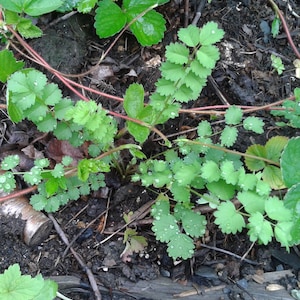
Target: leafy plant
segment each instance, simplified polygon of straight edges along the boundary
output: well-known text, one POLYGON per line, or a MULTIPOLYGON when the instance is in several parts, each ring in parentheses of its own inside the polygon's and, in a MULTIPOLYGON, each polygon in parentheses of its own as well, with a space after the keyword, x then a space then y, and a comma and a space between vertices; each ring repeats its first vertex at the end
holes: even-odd
POLYGON ((95 22, 96 33, 102 38, 108 37, 113 35, 120 31, 127 23, 130 29, 142 46, 149 46, 158 43, 163 37, 165 29, 165 21, 162 15, 153 10, 157 6, 168 2, 170 0, 148 0, 144 1, 128 0, 123 1, 122 9, 113 0, 103 0, 98 3, 98 7, 96 11, 95 22))
MULTIPOLYGON (((211 73, 219 57, 219 50, 214 44, 220 41, 224 35, 224 31, 218 28, 216 22, 209 22, 200 29, 193 25, 187 27, 179 30, 178 35, 180 42, 172 43, 166 47, 166 60, 160 67, 162 77, 156 83, 156 90, 150 97, 150 101, 147 106, 144 106, 144 90, 142 86, 137 84, 133 84, 127 89, 124 101, 124 108, 129 117, 137 119, 151 125, 164 124, 168 119, 178 117, 178 112, 181 104, 197 98, 205 85, 208 77, 211 73)), ((151 128, 127 120, 128 130, 135 138, 139 142, 144 142, 147 138, 151 128)))
POLYGON ((55 298, 57 293, 58 288, 57 283, 51 280, 44 280, 40 274, 33 278, 28 275, 21 275, 20 268, 18 264, 14 264, 4 271, 4 273, 0 275, 0 296, 2 300, 39 300, 37 299, 51 300, 55 298))
POLYGON ((294 90, 294 94, 295 100, 289 99, 284 100, 282 104, 282 109, 274 110, 270 111, 274 116, 283 117, 289 122, 284 121, 276 122, 276 125, 281 126, 290 126, 296 128, 300 128, 300 88, 295 88, 294 90))
POLYGON ((272 66, 277 72, 280 76, 282 74, 285 68, 281 59, 281 58, 273 54, 271 54, 271 58, 272 66))

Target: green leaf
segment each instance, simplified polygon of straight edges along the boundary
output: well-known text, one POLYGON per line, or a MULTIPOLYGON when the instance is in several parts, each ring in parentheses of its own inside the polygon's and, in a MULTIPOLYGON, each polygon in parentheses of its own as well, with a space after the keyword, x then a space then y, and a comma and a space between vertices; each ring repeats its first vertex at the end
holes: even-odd
POLYGON ((275 197, 268 197, 270 198, 266 201, 265 202, 265 210, 269 218, 273 219, 273 220, 285 222, 290 221, 292 217, 292 214, 291 210, 290 210, 284 206, 284 202, 277 197, 273 196, 275 197))
POLYGON ((275 237, 278 242, 280 242, 281 246, 285 246, 287 251, 289 251, 290 243, 292 240, 291 231, 294 224, 293 222, 279 222, 275 227, 274 231, 275 237))
POLYGON ((16 182, 13 173, 9 171, 6 172, 0 175, 0 191, 5 191, 3 192, 9 193, 13 191, 16 187, 16 182))
POLYGON ((50 113, 49 113, 40 121, 36 122, 36 125, 39 130, 43 132, 48 132, 52 131, 56 128, 57 124, 57 121, 54 116, 50 113))
POLYGON ((206 185, 206 186, 210 192, 211 192, 215 195, 222 200, 227 200, 231 199, 234 195, 235 191, 235 186, 230 184, 227 184, 224 180, 220 179, 219 181, 215 182, 211 182, 206 185))
POLYGON ((264 168, 263 173, 263 177, 262 175, 263 180, 269 184, 272 189, 277 190, 282 189, 286 187, 284 183, 282 178, 282 174, 280 168, 276 166, 272 165, 268 165, 264 168))
POLYGON ((167 59, 168 60, 173 63, 182 65, 187 63, 188 62, 189 54, 189 50, 185 45, 178 43, 174 43, 167 46, 166 47, 166 51, 165 55, 167 59))
MULTIPOLYGON (((190 195, 191 197, 190 190, 187 186, 185 186, 179 185, 177 181, 173 182, 172 183, 170 189, 170 190, 172 193, 175 200, 178 201, 182 202, 187 203, 190 201, 190 195)), ((170 179, 169 180, 170 182, 170 179)))
POLYGON ((178 36, 179 40, 186 44, 187 46, 192 47, 196 47, 200 42, 200 31, 198 27, 194 25, 190 25, 186 28, 181 28, 178 32, 178 36))
POLYGON ((179 80, 185 77, 186 75, 185 69, 183 65, 173 63, 169 61, 167 61, 163 63, 160 68, 162 77, 163 77, 174 82, 175 83, 179 80))
POLYGON ((231 233, 236 234, 237 232, 241 232, 244 227, 245 227, 245 223, 244 219, 241 214, 237 212, 235 207, 232 202, 228 201, 224 202, 222 202, 214 213, 215 218, 216 218, 215 222, 219 227, 223 233, 229 234, 231 233))
POLYGON ((174 235, 168 244, 167 251, 170 257, 174 259, 180 258, 185 259, 191 258, 193 256, 195 247, 192 239, 188 236, 184 234, 180 233, 179 233, 175 235, 174 235))
POLYGON ((264 132, 263 125, 264 127, 264 123, 260 118, 252 116, 253 117, 247 117, 243 122, 243 126, 246 130, 250 130, 258 134, 262 134, 264 132))
POLYGON ((201 28, 200 33, 200 43, 203 45, 210 45, 220 41, 223 37, 225 33, 223 30, 218 28, 218 24, 214 22, 208 22, 201 28))
POLYGON ((25 18, 20 18, 18 21, 16 28, 19 33, 25 38, 36 38, 41 37, 43 33, 41 29, 34 25, 33 26, 32 20, 25 18))
POLYGON ((103 0, 100 1, 96 10, 95 21, 94 26, 96 30, 97 35, 101 38, 106 38, 112 36, 117 33, 125 26, 126 22, 126 15, 117 4, 110 0, 103 0))
POLYGON ((196 56, 198 60, 204 67, 212 69, 213 68, 214 68, 216 63, 220 56, 218 48, 213 45, 204 45, 206 46, 201 46, 199 50, 197 51, 196 56))
POLYGON ((176 179, 178 184, 181 186, 185 186, 191 183, 191 182, 195 176, 197 176, 198 173, 197 166, 198 168, 197 164, 193 165, 188 165, 182 162, 183 161, 178 161, 178 163, 174 165, 173 169, 174 175, 174 179, 176 179))
POLYGON ((39 16, 50 12, 55 10, 61 6, 63 2, 60 0, 54 0, 50 2, 47 0, 30 0, 32 1, 24 0, 0 0, 0 5, 1 5, 6 9, 16 12, 20 13, 24 12, 29 15, 32 16, 39 16))
POLYGON ((257 144, 256 144, 249 146, 246 151, 247 156, 248 155, 255 156, 259 157, 257 159, 255 158, 245 156, 245 163, 247 167, 250 171, 257 171, 263 169, 266 165, 266 163, 262 160, 258 159, 261 157, 262 158, 267 158, 267 154, 265 146, 257 144))
POLYGON ((1 51, 0 52, 0 80, 3 84, 4 83, 6 82, 8 77, 16 71, 17 71, 23 68, 24 64, 24 62, 16 60, 12 52, 6 49, 5 49, 1 51))
POLYGON ((221 172, 218 165, 213 161, 207 161, 202 165, 201 172, 201 177, 205 179, 209 182, 217 181, 220 179, 221 173, 221 172))
POLYGON ((205 120, 203 121, 202 121, 198 124, 197 131, 198 136, 203 137, 207 137, 208 135, 208 137, 212 135, 212 128, 210 123, 206 120, 205 120))
POLYGON ((64 167, 61 163, 57 163, 59 164, 56 164, 54 168, 51 172, 52 176, 55 178, 60 178, 64 176, 64 167))
POLYGON ((271 28, 271 32, 274 39, 279 33, 280 24, 280 20, 279 17, 276 16, 273 20, 272 23, 271 28))
POLYGON ((176 220, 174 216, 170 214, 166 214, 168 215, 157 216, 153 223, 152 229, 155 234, 157 239, 162 242, 168 242, 172 240, 175 236, 179 234, 179 229, 176 220))
POLYGON ((259 195, 252 191, 242 191, 244 192, 239 192, 237 195, 237 199, 241 202, 244 207, 245 211, 251 214, 258 212, 263 213, 265 208, 265 204, 266 198, 259 195))
POLYGON ((300 182, 300 158, 299 160, 300 154, 300 139, 299 137, 297 138, 293 138, 289 140, 282 154, 280 163, 282 172, 283 179, 285 184, 288 188, 300 182))
POLYGON ((226 110, 225 115, 225 121, 227 125, 236 125, 240 123, 242 121, 243 113, 242 109, 236 106, 232 105, 226 110))
POLYGON ((182 218, 182 224, 183 228, 187 234, 193 237, 200 237, 204 235, 205 234, 206 226, 207 223, 205 217, 191 210, 187 209, 184 214, 182 218))
POLYGON ((42 179, 41 172, 42 171, 39 166, 35 166, 31 168, 30 171, 26 172, 23 177, 25 181, 29 184, 34 185, 40 183, 42 179))
POLYGON ((1 169, 4 170, 9 170, 14 168, 18 165, 20 161, 20 157, 17 155, 8 155, 2 160, 1 165, 1 169))
POLYGON ((231 147, 236 142, 238 134, 238 132, 237 128, 226 125, 221 134, 220 138, 221 142, 221 146, 231 147))
POLYGON ((136 141, 140 143, 144 143, 147 139, 149 135, 150 131, 150 129, 149 128, 133 122, 131 121, 127 121, 126 124, 127 124, 127 128, 130 134, 134 137, 136 141))
POLYGON ((235 170, 235 168, 233 162, 228 160, 226 160, 222 162, 220 166, 221 173, 221 177, 229 184, 236 185, 239 179, 240 172, 235 170))
POLYGON ((256 176, 256 174, 253 174, 245 173, 245 171, 242 167, 239 171, 239 173, 238 184, 243 191, 246 191, 254 189, 257 184, 258 180, 256 176))
POLYGON ((264 244, 265 245, 272 241, 273 233, 272 227, 270 222, 264 219, 263 215, 259 212, 255 212, 257 213, 252 214, 249 220, 248 228, 249 228, 248 234, 250 238, 251 241, 254 242, 258 240, 264 244))
MULTIPOLYGON (((17 300, 19 299, 26 300, 30 300, 35 298, 40 292, 44 284, 42 276, 40 275, 34 278, 28 275, 21 275, 20 268, 18 264, 14 264, 4 271, 4 273, 0 275, 0 295, 1 299, 17 300)), ((48 297, 44 299, 49 299, 48 297)))
POLYGON ((289 140, 287 137, 283 136, 275 136, 271 138, 266 142, 265 146, 267 154, 267 158, 276 162, 279 162, 282 152, 289 140))
POLYGON ((79 0, 78 5, 77 3, 77 8, 79 12, 84 13, 89 13, 95 6, 98 1, 99 0, 79 0))
POLYGON ((197 60, 193 60, 190 64, 191 69, 199 78, 203 78, 206 79, 212 72, 211 68, 209 68, 205 67, 202 63, 197 60))
MULTIPOLYGON (((151 46, 160 42, 164 36, 165 26, 165 20, 162 15, 155 11, 151 10, 141 17, 136 20, 130 27, 130 29, 137 39, 139 43, 143 46, 151 46)), ((138 16, 141 13, 136 13, 136 9, 132 9, 127 11, 128 22, 129 22, 138 16)))
POLYGON ((133 118, 137 118, 138 114, 143 110, 144 106, 144 90, 142 85, 134 83, 129 86, 126 91, 124 98, 124 103, 123 101, 124 108, 129 117, 133 118))

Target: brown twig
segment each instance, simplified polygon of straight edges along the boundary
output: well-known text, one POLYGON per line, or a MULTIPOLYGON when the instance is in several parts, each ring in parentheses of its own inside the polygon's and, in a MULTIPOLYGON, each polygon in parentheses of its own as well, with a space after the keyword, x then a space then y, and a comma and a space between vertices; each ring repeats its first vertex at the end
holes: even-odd
MULTIPOLYGON (((86 273, 88 277, 90 283, 94 293, 97 300, 101 300, 102 298, 98 287, 94 276, 90 269, 87 266, 78 254, 74 249, 75 248, 70 247, 70 250, 82 268, 86 273)), ((65 243, 68 247, 69 243, 68 239, 65 234, 62 230, 60 226, 52 214, 48 214, 48 216, 51 220, 52 221, 57 232, 64 243, 65 243)))

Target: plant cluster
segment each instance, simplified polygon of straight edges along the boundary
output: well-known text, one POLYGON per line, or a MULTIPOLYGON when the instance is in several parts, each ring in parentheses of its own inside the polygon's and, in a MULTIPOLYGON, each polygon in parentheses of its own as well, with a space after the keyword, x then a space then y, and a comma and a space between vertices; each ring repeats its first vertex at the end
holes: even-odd
MULTIPOLYGON (((31 197, 31 203, 35 209, 53 212, 63 205, 105 185, 104 174, 120 161, 119 152, 126 149, 132 154, 131 166, 136 167, 136 171, 131 180, 156 189, 158 196, 151 212, 154 219, 153 230, 158 240, 167 243, 168 254, 174 258, 188 258, 193 255, 195 239, 204 235, 207 223, 206 218, 195 207, 207 204, 214 210, 214 223, 226 234, 247 230, 250 241, 267 244, 274 238, 286 248, 299 243, 300 233, 298 229, 300 225, 299 204, 300 180, 298 171, 300 142, 299 138, 274 137, 262 145, 252 145, 243 153, 232 150, 239 134, 238 128, 260 134, 264 131, 264 123, 260 118, 253 116, 246 117, 242 109, 234 105, 226 109, 223 128, 216 130, 208 120, 202 120, 197 127, 197 136, 191 140, 184 136, 179 137, 171 143, 155 126, 177 116, 185 103, 198 98, 220 55, 216 45, 225 35, 215 22, 209 22, 201 28, 191 25, 178 31, 178 42, 166 46, 166 61, 160 66, 161 76, 156 83, 156 89, 145 102, 144 86, 134 83, 127 89, 123 103, 126 116, 108 111, 91 99, 85 99, 75 102, 63 97, 57 85, 49 82, 43 73, 34 69, 23 69, 24 63, 16 60, 10 50, 0 51, 0 81, 7 82, 7 110, 10 118, 14 123, 29 119, 42 132, 51 132, 57 139, 66 141, 75 147, 85 145, 88 150, 84 158, 77 160, 67 156, 50 168, 49 159, 36 159, 32 168, 27 171, 18 171, 19 157, 14 155, 5 157, 1 162, 0 189, 8 193, 16 188, 16 176, 21 176, 27 185, 37 185, 38 192, 31 197), (155 157, 146 158, 140 147, 147 139, 151 131, 160 134, 169 148, 155 157), (115 116, 126 120, 126 129, 134 138, 138 144, 125 144, 115 148, 114 142, 125 128, 119 128, 115 116), (271 191, 288 188, 283 200, 273 195, 271 191)), ((44 0, 27 1, 23 0, 0 0, 5 19, 0 25, 3 36, 9 38, 8 27, 15 36, 15 30, 25 38, 41 36, 41 31, 27 18, 23 17, 24 13, 30 16, 37 16, 57 9, 64 12, 76 8, 80 12, 86 13, 96 6, 95 27, 100 37, 108 37, 128 27, 143 46, 157 43, 163 36, 165 20, 153 8, 168 1, 148 1, 124 0, 121 7, 111 0, 103 0, 98 3, 93 0, 64 1, 54 0, 50 3, 44 0)), ((273 113, 288 120, 287 125, 299 128, 299 89, 295 89, 295 101, 287 100, 273 113)), ((128 227, 125 232, 124 241, 126 245, 123 256, 142 249, 147 243, 136 231, 128 227)), ((65 83, 65 78, 54 72, 65 83)))

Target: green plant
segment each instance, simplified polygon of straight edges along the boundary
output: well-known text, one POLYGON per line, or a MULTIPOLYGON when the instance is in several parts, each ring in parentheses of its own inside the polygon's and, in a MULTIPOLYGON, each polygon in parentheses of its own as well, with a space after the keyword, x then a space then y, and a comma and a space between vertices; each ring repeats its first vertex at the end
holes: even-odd
MULTIPOLYGON (((192 140, 182 136, 171 142, 155 127, 178 115, 186 102, 197 99, 220 55, 215 44, 221 40, 224 34, 215 22, 209 22, 201 28, 191 25, 178 31, 179 42, 170 44, 166 49, 166 61, 160 66, 161 77, 156 83, 156 90, 145 102, 143 85, 133 83, 126 91, 123 104, 126 116, 105 109, 100 105, 78 93, 82 100, 75 102, 63 97, 57 85, 48 82, 45 74, 33 69, 22 69, 23 63, 15 60, 10 51, 4 50, 0 54, 6 61, 0 61, 0 80, 7 83, 7 110, 12 121, 19 122, 26 119, 33 122, 41 132, 51 132, 57 139, 66 141, 75 147, 88 146, 88 152, 80 159, 65 157, 51 169, 47 159, 35 160, 34 166, 30 170, 22 172, 16 170, 20 159, 15 156, 8 156, 1 162, 0 189, 10 193, 16 186, 15 176, 21 176, 26 183, 37 186, 38 192, 30 198, 31 203, 38 210, 54 211, 68 202, 99 188, 105 184, 103 173, 107 172, 121 160, 118 152, 128 149, 132 157, 129 165, 138 169, 131 179, 135 182, 140 181, 146 187, 154 187, 159 194, 151 212, 154 219, 153 230, 158 240, 166 242, 169 255, 174 258, 181 257, 185 259, 193 255, 195 238, 201 237, 206 229, 206 218, 195 207, 207 204, 214 210, 214 222, 224 234, 235 234, 246 228, 250 240, 265 244, 269 243, 273 237, 286 248, 300 242, 298 199, 300 177, 291 167, 297 166, 297 156, 291 155, 299 148, 299 139, 273 138, 264 145, 253 145, 244 153, 232 150, 238 137, 240 127, 258 134, 264 131, 264 121, 254 116, 245 117, 242 108, 234 106, 226 108, 223 129, 215 129, 207 119, 200 122, 197 128, 197 136, 192 140), (152 130, 158 133, 170 148, 148 159, 141 151, 139 145, 125 144, 115 148, 114 142, 126 130, 141 144, 145 142, 152 130), (287 187, 288 191, 283 200, 271 195, 271 191, 287 187), (126 119, 126 128, 118 128, 116 118, 126 119)), ((129 27, 143 45, 160 40, 164 30, 164 21, 152 8, 168 1, 123 1, 122 8, 110 0, 100 1, 96 13, 96 27, 105 37, 129 27), (117 25, 112 31, 101 21, 108 17, 108 7, 117 25), (155 40, 145 29, 154 28, 158 28, 155 40)), ((38 62, 54 74, 69 87, 79 86, 52 68, 20 38, 11 25, 21 32, 17 25, 24 11, 34 14, 26 1, 12 2, 21 4, 16 8, 2 0, 6 15, 13 15, 14 22, 1 24, 4 33, 8 29, 38 62)), ((124 241, 126 245, 124 254, 139 250, 147 243, 135 230, 128 227, 125 231, 124 241)), ((290 124, 297 125, 297 107, 295 103, 283 102, 287 109, 276 112, 289 120, 290 124)), ((69 5, 87 11, 95 5, 94 1, 80 1, 69 5)), ((297 106, 299 101, 299 92, 296 88, 295 94, 297 106)), ((108 98, 114 97, 101 93, 108 98)))
POLYGON ((282 106, 277 110, 272 110, 271 112, 274 116, 283 117, 289 122, 283 121, 276 122, 277 127, 278 126, 290 126, 296 128, 300 128, 300 88, 296 88, 294 91, 294 100, 292 99, 287 99, 282 102, 282 106))
POLYGON ((285 68, 282 62, 281 58, 275 55, 271 54, 271 58, 272 66, 277 72, 280 76, 283 72, 283 71, 285 68))
MULTIPOLYGON (((197 98, 205 85, 206 85, 207 79, 219 58, 219 50, 214 44, 220 41, 224 35, 224 31, 218 28, 216 22, 209 22, 200 29, 193 25, 187 27, 179 30, 178 37, 180 42, 172 43, 166 47, 166 60, 160 67, 162 77, 156 82, 156 90, 150 97, 150 101, 146 107, 144 104, 144 90, 142 86, 137 84, 133 84, 127 89, 124 101, 124 108, 129 117, 140 120, 151 125, 164 124, 169 118, 175 118, 178 114, 181 104, 197 98)), ((135 138, 140 143, 144 142, 148 137, 150 130, 149 126, 146 127, 131 121, 127 121, 128 130, 135 138)))
POLYGON ((33 278, 28 275, 21 275, 20 268, 18 264, 14 264, 4 271, 4 273, 0 275, 0 296, 2 300, 52 300, 56 297, 58 288, 57 283, 51 280, 44 280, 40 274, 33 278))

